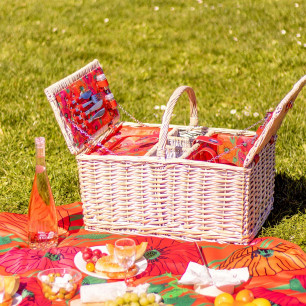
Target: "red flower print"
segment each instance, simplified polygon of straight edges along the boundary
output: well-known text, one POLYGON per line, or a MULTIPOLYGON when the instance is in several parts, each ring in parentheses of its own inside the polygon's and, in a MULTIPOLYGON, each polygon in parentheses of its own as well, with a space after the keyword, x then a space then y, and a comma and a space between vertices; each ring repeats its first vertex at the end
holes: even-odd
POLYGON ((272 291, 262 287, 257 287, 259 288, 253 288, 251 289, 253 293, 255 298, 263 298, 267 299, 271 302, 272 306, 274 304, 284 306, 300 306, 305 305, 305 304, 299 301, 296 297, 292 297, 287 295, 283 293, 272 291))
POLYGON ((238 154, 238 160, 237 164, 238 166, 242 166, 246 157, 246 154, 243 152, 239 151, 238 154))
POLYGON ((52 304, 52 302, 45 298, 42 292, 41 286, 40 285, 36 277, 22 277, 20 280, 20 284, 18 292, 22 295, 23 299, 21 303, 20 302, 20 306, 25 305, 47 306, 52 304))
POLYGON ((34 270, 34 271, 47 269, 51 268, 68 267, 75 268, 74 261, 74 257, 81 248, 73 247, 62 247, 60 248, 53 248, 46 252, 39 250, 34 250, 27 248, 17 249, 19 248, 14 248, 10 250, 0 257, 0 265, 4 267, 6 272, 12 274, 23 274, 29 271, 34 270))
POLYGON ((252 146, 251 143, 252 138, 251 140, 251 138, 243 137, 238 137, 237 140, 237 146, 239 146, 239 148, 240 148, 242 152, 248 152, 252 146))
POLYGON ((144 256, 148 261, 148 267, 145 273, 146 276, 153 276, 160 275, 166 273, 171 273, 175 275, 180 275, 184 273, 190 261, 199 262, 200 258, 197 247, 194 243, 186 242, 180 242, 170 239, 165 238, 163 239, 151 237, 146 238, 146 237, 141 238, 138 237, 134 239, 137 245, 144 241, 148 241, 148 246, 144 256))

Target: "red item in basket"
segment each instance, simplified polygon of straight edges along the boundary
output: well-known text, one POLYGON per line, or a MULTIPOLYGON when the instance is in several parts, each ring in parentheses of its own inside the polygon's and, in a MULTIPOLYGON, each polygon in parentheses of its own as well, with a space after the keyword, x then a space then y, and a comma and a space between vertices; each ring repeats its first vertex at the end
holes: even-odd
MULTIPOLYGON (((158 142, 160 129, 159 127, 138 127, 123 126, 108 140, 102 144, 112 152, 117 155, 138 156, 143 156, 158 142)), ((108 155, 109 153, 102 150, 102 153, 95 148, 91 154, 108 155)))
POLYGON ((217 139, 217 135, 213 135, 209 137, 207 136, 199 136, 194 140, 193 145, 197 143, 201 143, 198 149, 190 154, 190 156, 186 158, 191 160, 206 161, 210 161, 216 163, 218 162, 217 153, 217 147, 222 143, 217 139))
POLYGON ((228 164, 237 166, 242 167, 245 159, 249 151, 252 147, 255 141, 254 137, 250 136, 234 136, 234 135, 219 133, 218 138, 222 143, 217 150, 218 155, 222 155, 219 158, 219 162, 223 164, 228 164))
POLYGON ((208 137, 206 136, 199 136, 193 143, 200 142, 201 144, 197 151, 194 152, 187 158, 192 160, 209 161, 216 163, 228 164, 231 165, 242 166, 246 156, 253 145, 253 137, 247 136, 236 136, 228 134, 220 133, 208 137))

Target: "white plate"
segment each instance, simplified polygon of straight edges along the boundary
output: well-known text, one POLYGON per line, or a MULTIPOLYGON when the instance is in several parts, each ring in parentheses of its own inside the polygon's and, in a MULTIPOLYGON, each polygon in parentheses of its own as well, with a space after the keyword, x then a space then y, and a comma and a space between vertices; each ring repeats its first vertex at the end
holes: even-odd
MULTIPOLYGON (((74 262, 77 268, 84 273, 85 273, 91 276, 104 279, 109 279, 108 277, 100 275, 94 272, 89 272, 86 268, 86 261, 83 260, 82 256, 82 252, 78 252, 75 256, 74 258, 74 262)), ((138 260, 135 263, 138 269, 138 271, 136 275, 138 275, 145 271, 147 267, 148 264, 146 259, 143 257, 138 260)), ((108 250, 107 250, 106 246, 94 246, 96 247, 91 247, 92 250, 98 249, 101 250, 102 253, 106 253, 109 254, 108 250)))

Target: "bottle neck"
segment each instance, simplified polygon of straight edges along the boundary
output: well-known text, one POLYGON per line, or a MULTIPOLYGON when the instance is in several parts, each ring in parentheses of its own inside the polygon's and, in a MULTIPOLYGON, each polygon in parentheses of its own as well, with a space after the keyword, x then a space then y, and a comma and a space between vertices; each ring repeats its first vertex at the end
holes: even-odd
POLYGON ((45 161, 45 148, 43 147, 36 147, 36 171, 40 172, 44 171, 46 166, 45 161))

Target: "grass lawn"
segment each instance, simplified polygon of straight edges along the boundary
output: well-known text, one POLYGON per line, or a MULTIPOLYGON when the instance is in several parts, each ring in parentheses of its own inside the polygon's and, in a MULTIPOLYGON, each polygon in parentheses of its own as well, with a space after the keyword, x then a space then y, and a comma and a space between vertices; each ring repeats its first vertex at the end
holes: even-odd
MULTIPOLYGON (((248 0, 244 1, 180 0, 110 0, 47 0, 1 0, 0 4, 1 40, 0 66, 0 211, 26 213, 34 174, 34 136, 45 136, 47 144, 46 150, 48 173, 57 206, 80 200, 77 168, 75 157, 70 154, 43 90, 50 85, 77 70, 96 58, 100 61, 117 101, 142 122, 161 122, 162 111, 153 109, 157 105, 165 105, 176 86, 189 85, 194 88, 198 100, 200 125, 243 129, 262 118, 269 109, 274 107, 306 72, 306 34, 305 27, 306 3, 301 0, 248 0)), ((276 184, 274 209, 258 235, 279 237, 294 242, 306 250, 305 158, 306 154, 305 133, 305 108, 306 89, 304 89, 284 121, 278 135, 276 154, 276 184)), ((185 96, 174 110, 173 124, 188 124, 188 104, 185 96)), ((122 120, 130 120, 123 115, 122 120)))

